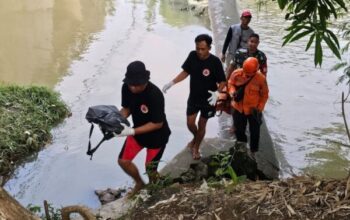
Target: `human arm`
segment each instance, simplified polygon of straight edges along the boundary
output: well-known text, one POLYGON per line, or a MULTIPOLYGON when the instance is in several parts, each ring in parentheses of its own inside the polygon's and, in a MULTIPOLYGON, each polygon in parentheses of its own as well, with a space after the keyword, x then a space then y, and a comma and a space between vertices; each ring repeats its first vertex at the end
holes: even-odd
POLYGON ((262 83, 261 82, 260 93, 260 97, 259 102, 257 108, 259 112, 262 112, 264 109, 266 103, 268 99, 269 90, 268 87, 267 82, 265 77, 263 77, 264 79, 262 83))
POLYGON ((239 70, 236 70, 231 73, 229 79, 228 77, 227 86, 227 91, 231 98, 232 96, 233 98, 233 94, 234 94, 236 90, 236 86, 235 86, 237 83, 237 74, 240 74, 237 71, 239 70))
POLYGON ((137 135, 151 132, 159 129, 162 128, 163 124, 163 122, 156 123, 152 122, 149 122, 141 126, 134 128, 135 132, 134 131, 134 135, 137 135))
POLYGON ((218 88, 218 92, 223 92, 225 87, 226 87, 227 83, 226 81, 222 81, 221 83, 220 81, 218 88))
POLYGON ((174 83, 175 84, 182 81, 187 78, 189 74, 185 71, 184 70, 181 72, 172 80, 174 83))
POLYGON ((130 109, 125 107, 122 107, 121 111, 120 109, 120 113, 124 118, 128 118, 130 115, 130 109))
POLYGON ((145 124, 135 128, 132 128, 124 124, 121 125, 125 128, 121 131, 121 133, 120 134, 116 134, 115 136, 120 137, 126 136, 130 136, 142 134, 151 132, 158 129, 162 128, 163 124, 163 122, 157 123, 151 122, 149 122, 145 124))
POLYGON ((167 90, 171 88, 171 87, 177 83, 182 81, 187 78, 188 74, 189 75, 186 71, 183 71, 179 73, 173 80, 168 83, 164 85, 162 89, 163 93, 166 93, 167 90))
POLYGON ((263 58, 261 64, 259 68, 262 74, 266 77, 267 77, 267 70, 268 72, 267 63, 267 58, 263 53, 263 58))
POLYGON ((230 27, 226 36, 223 47, 222 51, 221 60, 223 62, 225 62, 226 57, 225 55, 228 48, 230 42, 232 38, 232 31, 231 27, 230 27))

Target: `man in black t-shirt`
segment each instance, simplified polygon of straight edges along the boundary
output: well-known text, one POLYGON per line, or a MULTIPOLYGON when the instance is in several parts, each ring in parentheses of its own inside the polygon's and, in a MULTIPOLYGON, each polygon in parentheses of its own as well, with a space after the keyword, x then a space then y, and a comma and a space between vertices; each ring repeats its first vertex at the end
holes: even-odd
POLYGON ((129 197, 135 195, 139 190, 143 188, 145 184, 140 176, 137 168, 132 161, 135 157, 143 148, 147 148, 146 165, 146 169, 150 182, 154 182, 159 175, 157 171, 157 167, 169 138, 171 132, 169 128, 164 109, 164 97, 159 88, 149 81, 150 73, 141 61, 134 61, 128 65, 127 70, 122 88, 122 105, 121 114, 126 118, 131 115, 133 123, 133 128, 124 125, 124 130, 118 136, 127 136, 122 149, 120 153, 118 162, 124 171, 134 179, 135 183, 134 189, 129 193, 129 197))
POLYGON ((218 90, 220 91, 224 88, 226 81, 224 71, 220 59, 210 53, 212 38, 206 34, 202 34, 195 37, 196 50, 191 52, 182 66, 183 71, 178 74, 173 80, 166 84, 163 88, 164 94, 172 86, 190 76, 190 92, 187 103, 187 124, 188 128, 193 135, 193 139, 189 142, 188 146, 191 150, 193 159, 200 159, 199 147, 205 135, 207 120, 215 115, 215 106, 218 95, 218 90), (196 118, 199 111, 200 112, 200 116, 197 126, 196 123, 196 118))

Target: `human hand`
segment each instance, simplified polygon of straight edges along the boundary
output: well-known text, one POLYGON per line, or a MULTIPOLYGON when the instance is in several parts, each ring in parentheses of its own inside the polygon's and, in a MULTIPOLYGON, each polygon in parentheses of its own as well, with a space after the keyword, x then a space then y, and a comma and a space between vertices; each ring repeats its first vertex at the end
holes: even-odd
POLYGON ((167 93, 165 92, 172 87, 175 83, 172 81, 170 81, 170 82, 164 85, 162 89, 163 93, 167 93))
POLYGON ((135 134, 135 129, 130 127, 123 123, 120 124, 124 127, 120 134, 115 134, 117 133, 113 134, 117 137, 132 136, 135 134))
POLYGON ((224 63, 226 59, 226 58, 225 54, 222 54, 221 59, 222 62, 224 63))
POLYGON ((212 91, 208 90, 208 94, 209 92, 211 96, 206 100, 208 101, 210 105, 215 106, 216 103, 219 95, 219 92, 217 91, 212 91))
POLYGON ((259 125, 261 125, 263 123, 262 118, 262 114, 257 108, 253 108, 252 111, 253 118, 256 120, 259 125))

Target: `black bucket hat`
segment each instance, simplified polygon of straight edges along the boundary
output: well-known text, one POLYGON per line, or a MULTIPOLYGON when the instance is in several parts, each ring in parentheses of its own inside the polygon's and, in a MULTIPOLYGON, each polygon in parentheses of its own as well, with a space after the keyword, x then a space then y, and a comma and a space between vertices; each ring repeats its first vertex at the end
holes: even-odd
POLYGON ((133 61, 135 62, 131 62, 127 67, 127 71, 124 78, 123 82, 129 85, 141 85, 145 84, 149 81, 150 77, 150 71, 146 70, 146 68, 144 63, 140 61, 133 61))

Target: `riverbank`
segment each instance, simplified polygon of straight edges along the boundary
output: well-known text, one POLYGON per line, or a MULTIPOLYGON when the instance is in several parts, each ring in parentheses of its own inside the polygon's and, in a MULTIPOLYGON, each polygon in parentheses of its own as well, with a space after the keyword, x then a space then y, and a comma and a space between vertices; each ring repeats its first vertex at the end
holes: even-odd
POLYGON ((157 191, 150 197, 144 200, 140 200, 135 207, 129 210, 127 214, 117 219, 204 219, 295 219, 349 219, 350 215, 350 178, 341 180, 327 179, 321 179, 305 177, 294 177, 279 181, 257 181, 255 182, 247 181, 241 184, 234 184, 227 180, 222 182, 214 188, 209 186, 207 182, 185 185, 174 184, 170 187, 157 191))
POLYGON ((0 88, 0 158, 0 185, 3 185, 10 174, 20 162, 42 149, 45 145, 51 141, 51 137, 50 130, 59 124, 69 115, 68 107, 61 101, 58 93, 44 87, 30 86, 32 87, 24 87, 12 85, 8 86, 2 85, 0 88))

